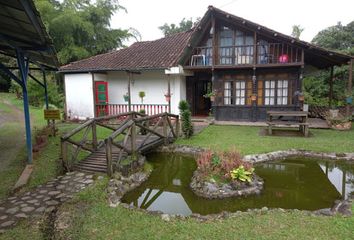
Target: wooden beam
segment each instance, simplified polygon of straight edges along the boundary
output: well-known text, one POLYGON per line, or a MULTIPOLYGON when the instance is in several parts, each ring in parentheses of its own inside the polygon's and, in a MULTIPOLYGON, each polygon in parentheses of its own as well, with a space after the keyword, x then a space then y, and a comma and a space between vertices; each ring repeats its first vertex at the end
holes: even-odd
MULTIPOLYGON (((349 74, 347 92, 347 96, 351 98, 352 100, 352 85, 353 69, 353 60, 352 58, 349 62, 349 74)), ((352 103, 347 102, 346 111, 346 116, 349 117, 352 115, 351 110, 352 103)))
POLYGON ((329 86, 329 107, 332 107, 333 95, 333 79, 334 67, 333 65, 330 69, 330 73, 329 86))

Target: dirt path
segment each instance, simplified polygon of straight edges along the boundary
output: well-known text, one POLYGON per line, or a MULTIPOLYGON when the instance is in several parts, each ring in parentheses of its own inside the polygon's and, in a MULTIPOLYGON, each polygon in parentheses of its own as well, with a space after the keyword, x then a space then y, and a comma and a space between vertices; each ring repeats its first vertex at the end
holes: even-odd
POLYGON ((6 170, 9 165, 16 157, 22 150, 25 145, 25 140, 24 121, 23 112, 4 98, 0 98, 0 103, 1 101, 3 108, 0 107, 0 173, 6 170))

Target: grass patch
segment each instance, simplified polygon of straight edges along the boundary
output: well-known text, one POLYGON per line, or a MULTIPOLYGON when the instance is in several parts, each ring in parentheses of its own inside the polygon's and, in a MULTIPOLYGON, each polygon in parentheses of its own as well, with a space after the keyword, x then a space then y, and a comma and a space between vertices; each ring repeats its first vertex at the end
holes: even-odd
POLYGON ((106 197, 104 193, 107 182, 107 178, 77 195, 73 202, 65 205, 66 210, 71 210, 73 222, 72 226, 63 233, 64 238, 77 239, 351 239, 353 235, 352 227, 354 223, 354 217, 347 218, 340 216, 329 217, 319 216, 309 216, 300 211, 297 212, 285 213, 278 211, 274 211, 266 213, 244 213, 239 216, 223 220, 219 220, 202 223, 198 222, 193 219, 181 220, 174 219, 170 222, 166 222, 157 216, 152 216, 141 212, 129 210, 119 206, 116 208, 110 208, 107 204, 106 197), (85 205, 85 211, 80 211, 74 207, 80 205, 85 205))
POLYGON ((337 131, 329 129, 310 129, 314 136, 309 138, 295 137, 259 136, 260 127, 238 126, 221 126, 211 125, 205 129, 199 134, 189 139, 180 139, 175 143, 179 144, 197 146, 208 148, 215 150, 226 150, 235 149, 239 151, 243 154, 249 154, 262 153, 280 150, 285 150, 293 148, 324 152, 354 152, 354 133, 353 129, 349 131, 337 131))

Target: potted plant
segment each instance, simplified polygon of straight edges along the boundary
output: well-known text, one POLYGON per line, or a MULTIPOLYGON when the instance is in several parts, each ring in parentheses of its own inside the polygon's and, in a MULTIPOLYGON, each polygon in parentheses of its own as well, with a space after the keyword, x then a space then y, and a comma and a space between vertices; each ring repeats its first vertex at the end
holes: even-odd
POLYGON ((171 94, 172 96, 171 92, 169 95, 169 93, 165 93, 164 95, 166 100, 166 102, 170 102, 171 98, 171 94))
POLYGON ((300 102, 304 102, 304 98, 305 100, 304 95, 303 93, 299 93, 298 95, 298 99, 300 102))
POLYGON ((146 96, 144 91, 140 91, 139 93, 139 97, 141 100, 142 105, 143 104, 143 100, 145 96, 146 96))
POLYGON ((127 102, 129 101, 129 94, 127 93, 123 95, 124 101, 127 102))
POLYGON ((210 101, 213 101, 211 102, 215 101, 216 91, 211 91, 209 92, 208 92, 204 95, 202 96, 205 98, 210 98, 210 101))

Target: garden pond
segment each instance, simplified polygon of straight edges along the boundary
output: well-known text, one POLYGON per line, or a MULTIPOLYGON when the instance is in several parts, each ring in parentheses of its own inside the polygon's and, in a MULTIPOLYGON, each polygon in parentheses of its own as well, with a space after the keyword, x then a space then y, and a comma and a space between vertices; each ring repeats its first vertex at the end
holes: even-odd
POLYGON ((160 211, 170 214, 174 214, 189 215, 193 213, 198 213, 203 215, 217 213, 224 211, 234 212, 239 210, 243 211, 250 209, 266 207, 271 208, 276 208, 310 210, 314 210, 333 207, 335 200, 346 199, 354 193, 354 165, 343 161, 324 160, 320 160, 300 158, 292 158, 256 164, 255 169, 256 174, 264 179, 265 185, 261 194, 238 198, 215 199, 211 200, 196 196, 192 191, 189 186, 193 173, 197 166, 193 157, 179 154, 161 153, 154 153, 147 156, 148 162, 153 165, 153 171, 148 180, 139 187, 132 191, 127 193, 122 200, 124 202, 134 206, 152 211, 160 211))

